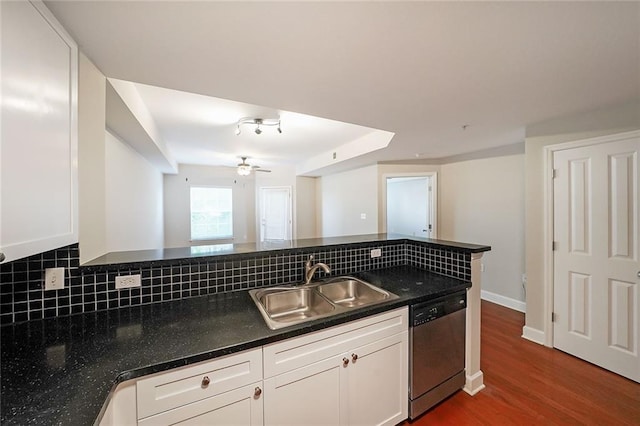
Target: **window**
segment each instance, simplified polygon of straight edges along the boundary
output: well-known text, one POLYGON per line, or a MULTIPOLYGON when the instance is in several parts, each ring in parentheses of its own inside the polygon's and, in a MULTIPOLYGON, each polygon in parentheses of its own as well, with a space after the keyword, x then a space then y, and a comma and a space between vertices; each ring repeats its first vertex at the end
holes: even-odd
POLYGON ((228 239, 233 237, 232 208, 232 189, 219 187, 190 187, 191 240, 199 240, 228 239))

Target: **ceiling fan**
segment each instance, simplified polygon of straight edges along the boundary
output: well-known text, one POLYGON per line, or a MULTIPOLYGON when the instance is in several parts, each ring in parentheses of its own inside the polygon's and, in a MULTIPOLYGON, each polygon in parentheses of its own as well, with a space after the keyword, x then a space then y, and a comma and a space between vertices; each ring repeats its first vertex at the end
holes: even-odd
POLYGON ((252 166, 246 162, 246 161, 248 157, 242 157, 241 156, 242 162, 237 165, 237 173, 242 176, 246 176, 250 174, 252 170, 258 172, 264 172, 269 173, 272 171, 271 170, 260 168, 260 166, 254 165, 252 166))

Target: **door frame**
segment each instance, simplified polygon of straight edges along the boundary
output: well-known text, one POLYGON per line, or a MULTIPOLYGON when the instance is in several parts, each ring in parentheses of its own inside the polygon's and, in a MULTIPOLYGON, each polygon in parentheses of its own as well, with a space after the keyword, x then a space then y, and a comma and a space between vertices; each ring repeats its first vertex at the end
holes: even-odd
POLYGON ((381 233, 387 233, 387 179, 390 178, 415 177, 427 177, 431 179, 431 200, 432 202, 430 208, 433 227, 430 239, 437 239, 439 226, 438 219, 438 206, 437 202, 438 196, 438 189, 437 172, 409 172, 407 173, 385 173, 381 175, 384 183, 382 186, 379 209, 379 228, 381 233))
POLYGON ((543 259, 544 263, 543 282, 544 316, 544 324, 543 328, 544 336, 543 344, 548 347, 553 347, 553 324, 552 317, 554 302, 554 265, 552 248, 554 231, 554 206, 553 175, 554 153, 559 151, 596 145, 623 140, 640 136, 640 130, 632 131, 590 138, 550 145, 544 147, 544 185, 543 200, 544 211, 543 259))

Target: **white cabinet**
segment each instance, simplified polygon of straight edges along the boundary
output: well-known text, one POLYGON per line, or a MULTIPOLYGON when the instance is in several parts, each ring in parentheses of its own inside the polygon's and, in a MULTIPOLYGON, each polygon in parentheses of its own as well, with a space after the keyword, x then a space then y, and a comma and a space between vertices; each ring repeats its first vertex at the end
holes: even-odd
POLYGON ((394 425, 407 418, 408 361, 407 308, 386 313, 264 347, 265 390, 264 409, 265 425, 298 425, 303 424, 330 425, 394 425))
POLYGON ((192 424, 251 425, 263 425, 262 348, 257 348, 246 351, 147 376, 137 380, 123 383, 116 390, 100 422, 101 426, 192 424))
POLYGON ((332 358, 309 365, 265 380, 264 419, 266 425, 317 425, 340 425, 340 411, 343 380, 341 378, 342 368, 338 358, 332 358))
POLYGON ((39 1, 4 2, 0 3, 0 14, 2 33, 1 90, 0 199, 0 251, 9 261, 77 242, 77 46, 45 6, 39 1))
POLYGON ((261 396, 261 381, 254 384, 240 388, 212 397, 152 416, 138 421, 138 425, 148 426, 153 425, 196 425, 257 426, 263 424, 263 409, 261 396))
POLYGON ((225 425, 349 425, 396 425, 407 418, 408 398, 408 309, 404 307, 395 310, 239 353, 143 377, 138 380, 122 383, 116 391, 100 422, 101 426, 192 424, 225 425))
POLYGON ((404 332, 355 349, 351 355, 351 362, 346 370, 348 372, 346 397, 348 408, 346 425, 395 425, 407 418, 408 392, 408 378, 407 361, 408 333, 404 332))

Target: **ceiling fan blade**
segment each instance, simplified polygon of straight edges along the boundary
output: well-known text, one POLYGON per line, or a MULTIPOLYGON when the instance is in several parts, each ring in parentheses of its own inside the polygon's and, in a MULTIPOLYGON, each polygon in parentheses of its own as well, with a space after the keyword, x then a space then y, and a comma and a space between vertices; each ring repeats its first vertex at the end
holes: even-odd
POLYGON ((253 170, 257 171, 255 172, 260 172, 271 173, 271 170, 265 169, 257 168, 253 170))

